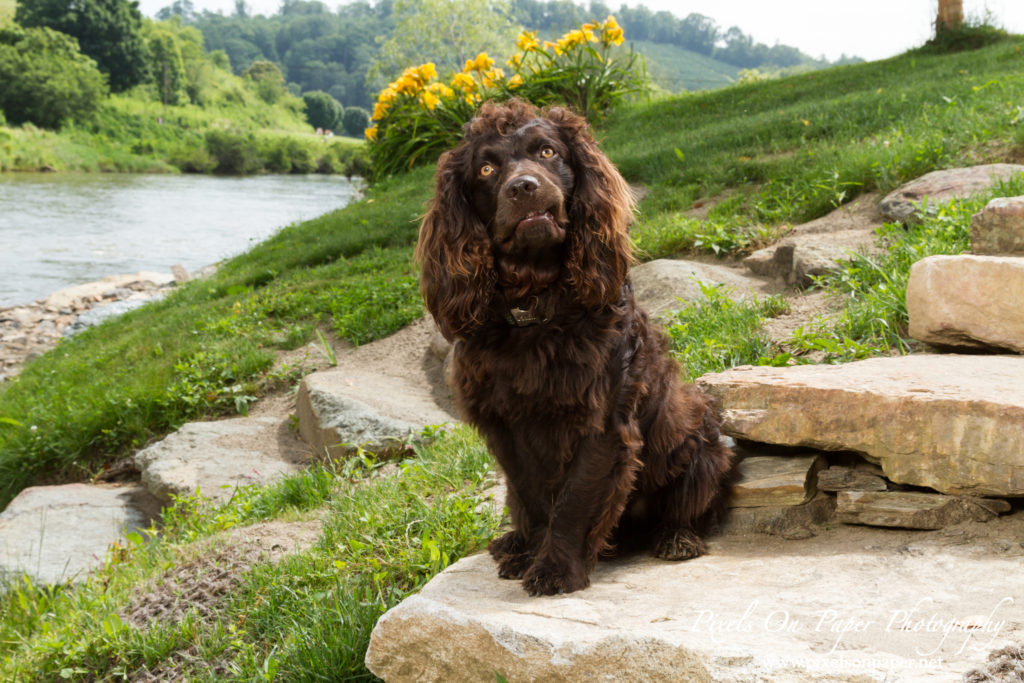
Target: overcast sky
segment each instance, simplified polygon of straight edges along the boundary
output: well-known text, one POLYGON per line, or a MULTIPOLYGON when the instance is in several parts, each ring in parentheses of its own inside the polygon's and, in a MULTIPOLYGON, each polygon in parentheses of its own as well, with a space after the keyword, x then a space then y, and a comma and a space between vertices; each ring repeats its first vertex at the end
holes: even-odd
MULTIPOLYGON (((938 0, 859 0, 855 2, 834 0, 648 0, 641 2, 625 1, 628 6, 644 5, 655 11, 667 10, 681 17, 695 12, 712 18, 724 29, 737 26, 757 41, 770 45, 779 43, 793 46, 814 57, 824 56, 833 61, 842 54, 859 56, 869 60, 885 58, 920 45, 928 39, 938 0)), ((965 15, 979 17, 990 11, 998 25, 1014 33, 1024 34, 1024 0, 964 0, 965 15)), ((196 9, 230 14, 234 7, 234 0, 192 0, 196 9)), ((253 14, 274 14, 280 6, 281 0, 247 0, 253 14)), ((140 0, 140 8, 145 15, 152 16, 161 8, 170 4, 172 0, 140 0)), ((608 7, 616 8, 624 4, 619 0, 603 0, 608 7)), ((343 3, 338 0, 322 0, 332 9, 343 3)))

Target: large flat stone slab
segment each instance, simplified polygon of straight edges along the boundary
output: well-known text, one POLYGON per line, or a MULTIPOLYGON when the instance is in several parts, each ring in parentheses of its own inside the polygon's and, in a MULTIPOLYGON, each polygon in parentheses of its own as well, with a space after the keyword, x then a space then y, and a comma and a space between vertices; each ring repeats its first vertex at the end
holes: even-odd
POLYGON ((765 443, 861 453, 882 466, 885 476, 893 482, 930 487, 942 492, 1000 496, 1024 496, 1024 357, 1005 355, 918 355, 872 359, 841 365, 810 365, 778 368, 745 366, 699 378, 698 385, 714 397, 723 417, 723 432, 737 438, 765 443))
POLYGON ((298 471, 309 459, 306 447, 298 442, 286 421, 276 417, 242 417, 219 421, 187 423, 174 433, 138 452, 135 456, 135 464, 142 473, 142 483, 164 504, 169 504, 173 495, 192 495, 198 490, 205 497, 218 501, 229 499, 238 487, 249 485, 266 485, 298 471))
POLYGON ((1024 165, 1002 163, 954 169, 948 169, 931 172, 902 186, 885 197, 879 204, 879 210, 886 219, 896 221, 912 220, 921 209, 923 204, 938 204, 957 198, 965 198, 988 189, 998 182, 1024 173, 1024 165))
POLYGON ((659 259, 634 266, 629 273, 637 301, 652 317, 684 308, 687 303, 704 300, 701 285, 722 285, 729 289, 733 298, 747 298, 762 291, 765 282, 747 276, 742 270, 727 266, 682 260, 659 259))
POLYGON ((983 664, 988 652, 1024 638, 1024 603, 1019 598, 1023 549, 1016 542, 1000 546, 997 538, 1021 539, 1022 524, 1012 516, 976 526, 992 537, 964 544, 974 529, 952 538, 940 532, 911 532, 842 526, 808 540, 785 541, 766 536, 711 539, 707 556, 677 564, 644 557, 598 563, 590 588, 567 595, 531 599, 517 582, 499 579, 492 559, 483 553, 460 560, 380 619, 372 635, 365 661, 372 672, 391 683, 410 681, 494 681, 497 673, 509 681, 807 681, 950 681, 983 664))
POLYGON ((125 534, 145 530, 159 511, 159 506, 143 487, 138 485, 112 486, 77 484, 31 487, 23 490, 0 515, 0 576, 26 573, 36 581, 51 584, 82 578, 89 570, 102 566, 109 545, 124 539, 125 534))
POLYGON ((915 262, 911 269, 906 294, 910 336, 933 345, 973 348, 995 347, 1024 353, 1024 257, 958 255, 954 256, 932 256, 915 262))

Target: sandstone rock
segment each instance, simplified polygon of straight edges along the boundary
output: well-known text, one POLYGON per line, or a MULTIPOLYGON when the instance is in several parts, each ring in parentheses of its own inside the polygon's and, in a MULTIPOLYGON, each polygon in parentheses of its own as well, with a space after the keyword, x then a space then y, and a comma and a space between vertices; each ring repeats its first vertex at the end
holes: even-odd
MULTIPOLYGON (((953 546, 940 535, 893 530, 886 534, 860 527, 843 526, 805 541, 782 541, 766 536, 751 544, 749 537, 711 539, 706 556, 682 563, 668 563, 645 557, 598 562, 589 589, 562 596, 530 598, 516 581, 498 579, 494 562, 484 553, 461 559, 381 618, 372 633, 365 663, 374 674, 392 683, 408 681, 494 681, 497 673, 509 681, 795 681, 958 680, 962 672, 982 662, 990 649, 1019 641, 1024 608, 1018 599, 1022 550, 1017 544, 1004 556, 978 544, 953 546), (955 624, 968 621, 980 627, 950 631, 955 624), (992 619, 973 620, 981 612, 992 619)), ((1022 524, 1011 516, 984 526, 1008 538, 1022 538, 1022 524)))
POLYGON ((990 500, 981 505, 959 498, 940 494, 921 492, 896 492, 841 491, 837 495, 836 519, 842 523, 914 529, 934 530, 969 520, 982 521, 1001 512, 1006 512, 1011 508, 1006 501, 990 500))
POLYGON ((297 411, 301 435, 320 457, 343 457, 352 453, 358 447, 380 454, 390 453, 429 426, 451 423, 456 417, 441 407, 427 384, 400 377, 390 377, 339 365, 336 369, 310 374, 301 381, 297 401, 297 411))
POLYGON ((781 277, 787 284, 805 287, 813 283, 813 278, 838 269, 840 261, 847 261, 858 251, 871 249, 874 243, 873 233, 864 230, 823 235, 817 234, 786 238, 776 245, 759 250, 744 259, 743 264, 755 274, 767 277, 781 277))
POLYGON ((178 284, 184 284, 192 279, 186 268, 180 264, 176 264, 170 267, 174 281, 178 284))
POLYGON ((995 198, 991 200, 985 208, 972 217, 971 226, 971 238, 972 252, 976 254, 999 255, 1024 255, 1024 196, 995 198))
POLYGON ((883 477, 863 470, 847 467, 833 466, 818 473, 817 483, 819 490, 832 492, 843 491, 886 491, 888 487, 883 477))
POLYGON ((990 188, 994 183, 1024 173, 1024 165, 1008 164, 991 164, 965 168, 934 171, 902 186, 885 197, 879 205, 879 210, 886 219, 894 221, 905 221, 913 219, 924 203, 937 204, 957 198, 964 198, 990 188))
POLYGON ((928 257, 913 264, 906 292, 910 336, 930 344, 974 348, 996 347, 1024 353, 1024 258, 961 255, 928 257))
POLYGON ((709 285, 721 284, 731 289, 731 296, 738 299, 759 292, 764 283, 747 277, 736 269, 718 265, 687 261, 660 259, 635 266, 630 273, 637 301, 652 317, 683 308, 687 303, 704 299, 699 282, 709 285))
POLYGON ((241 417, 227 420, 189 423, 165 438, 139 451, 135 456, 135 464, 142 473, 142 481, 146 488, 164 504, 170 503, 172 495, 190 495, 197 492, 218 502, 230 498, 237 487, 253 484, 264 485, 298 471, 308 449, 293 436, 287 423, 275 417, 241 417))
POLYGON ((785 238, 775 245, 757 251, 743 260, 743 264, 755 274, 767 277, 782 278, 787 284, 805 286, 811 284, 813 277, 823 275, 839 267, 838 263, 849 259, 854 252, 875 250, 874 229, 884 222, 877 209, 878 196, 872 192, 861 196, 820 218, 795 226, 785 238))
POLYGON ((0 575, 26 573, 39 582, 50 584, 81 578, 85 572, 101 565, 109 545, 124 538, 126 533, 139 532, 149 527, 160 507, 141 485, 105 486, 81 484, 25 488, 0 515, 0 575))
POLYGON ((802 505, 811 499, 816 492, 816 475, 826 464, 824 458, 814 454, 798 456, 757 456, 744 458, 737 466, 739 478, 733 485, 728 503, 729 507, 746 507, 802 505))
POLYGON ((765 443, 859 453, 880 464, 890 481, 929 487, 943 492, 1001 496, 1024 496, 1024 356, 920 355, 863 360, 843 365, 797 366, 778 368, 745 366, 699 378, 698 385, 714 397, 722 414, 724 432, 741 439, 765 443))
POLYGON ((715 535, 766 534, 790 540, 806 539, 816 535, 815 528, 833 519, 836 503, 834 497, 823 493, 817 493, 809 502, 798 505, 773 505, 758 507, 735 507, 727 510, 715 531, 715 535))

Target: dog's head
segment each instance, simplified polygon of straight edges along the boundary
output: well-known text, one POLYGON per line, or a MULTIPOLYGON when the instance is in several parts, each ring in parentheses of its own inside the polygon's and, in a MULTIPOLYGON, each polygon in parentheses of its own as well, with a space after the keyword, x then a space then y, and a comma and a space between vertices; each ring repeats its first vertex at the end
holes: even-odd
POLYGON ((594 309, 617 302, 632 255, 627 230, 633 204, 627 184, 597 147, 585 119, 559 106, 540 110, 518 99, 502 104, 486 103, 465 129, 465 138, 456 148, 442 155, 438 163, 435 195, 421 227, 417 255, 422 268, 421 290, 429 310, 448 339, 468 334, 485 320, 489 303, 499 287, 512 299, 538 292, 559 278, 567 278, 581 303, 594 309))

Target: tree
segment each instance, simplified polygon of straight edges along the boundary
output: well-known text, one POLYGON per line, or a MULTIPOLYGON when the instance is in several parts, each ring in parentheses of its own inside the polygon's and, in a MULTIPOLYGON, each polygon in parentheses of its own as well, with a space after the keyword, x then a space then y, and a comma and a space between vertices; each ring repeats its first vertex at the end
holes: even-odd
POLYGON ((76 38, 82 53, 94 59, 102 72, 108 75, 111 91, 120 92, 145 81, 148 75, 148 57, 141 30, 142 18, 137 2, 130 0, 33 0, 19 3, 15 18, 16 22, 26 27, 48 27, 76 38))
POLYGON ((343 116, 343 107, 335 98, 323 91, 313 91, 302 94, 302 98, 306 106, 306 117, 311 126, 317 128, 334 130, 338 128, 343 116))
POLYGON ((287 92, 283 75, 279 67, 272 62, 265 60, 255 60, 243 73, 243 77, 255 83, 257 95, 264 101, 270 104, 277 102, 287 92))
POLYGON ((57 128, 66 121, 81 120, 91 115, 108 92, 105 80, 92 59, 82 54, 74 38, 48 28, 23 28, 15 24, 0 29, 0 106, 8 122, 16 124, 31 122, 43 128, 57 128))
POLYGON ((518 28, 509 18, 504 4, 495 0, 397 0, 394 6, 397 22, 391 38, 383 43, 371 66, 367 79, 383 85, 409 66, 426 62, 434 62, 440 72, 461 70, 465 62, 481 52, 488 52, 501 45, 512 45, 518 28))
POLYGON ((936 35, 944 31, 958 29, 963 23, 963 5, 962 0, 939 0, 938 5, 938 12, 935 23, 936 35))
POLYGON ((346 135, 359 138, 363 136, 365 130, 370 124, 370 113, 366 110, 357 106, 350 106, 345 108, 343 116, 342 126, 346 135))

